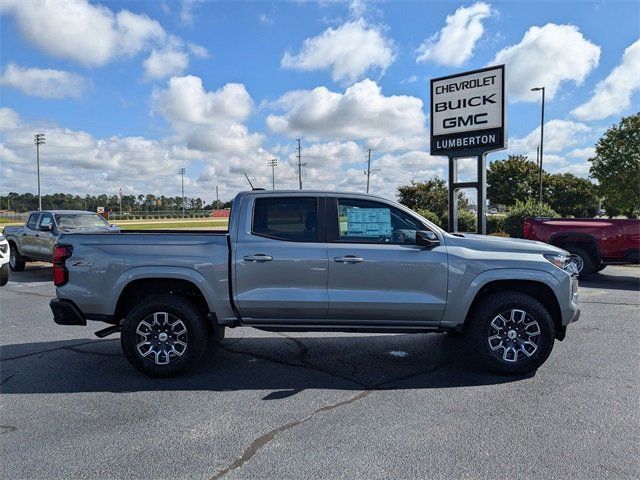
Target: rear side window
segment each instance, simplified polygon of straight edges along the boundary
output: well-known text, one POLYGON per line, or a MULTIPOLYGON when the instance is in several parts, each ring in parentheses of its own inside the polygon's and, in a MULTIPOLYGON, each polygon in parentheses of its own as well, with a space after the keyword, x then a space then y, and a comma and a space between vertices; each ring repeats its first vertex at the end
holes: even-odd
POLYGON ((317 199, 300 197, 296 198, 280 197, 282 198, 259 198, 255 200, 253 216, 252 233, 258 235, 285 241, 312 242, 318 241, 318 230, 317 199))
POLYGON ((31 214, 27 223, 27 227, 31 229, 36 229, 37 222, 39 214, 37 213, 33 213, 35 214, 31 214))

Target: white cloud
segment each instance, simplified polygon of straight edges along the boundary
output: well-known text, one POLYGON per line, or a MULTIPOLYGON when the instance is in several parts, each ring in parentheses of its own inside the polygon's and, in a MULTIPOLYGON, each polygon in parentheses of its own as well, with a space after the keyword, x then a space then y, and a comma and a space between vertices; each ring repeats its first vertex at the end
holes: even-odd
POLYGON ((199 3, 202 3, 203 0, 182 0, 181 3, 180 16, 180 20, 182 24, 188 26, 193 24, 194 10, 199 3))
POLYGON ((600 120, 618 114, 630 107, 632 94, 640 89, 640 39, 626 49, 619 65, 615 67, 607 77, 596 85, 594 94, 590 100, 573 110, 572 114, 580 120, 600 120))
POLYGON ((318 87, 312 90, 301 90, 288 92, 271 105, 275 108, 286 111, 282 115, 270 114, 267 119, 267 124, 272 131, 294 137, 301 135, 310 140, 353 140, 364 141, 368 147, 381 150, 405 150, 425 148, 427 135, 426 120, 421 99, 409 96, 384 96, 379 86, 373 81, 368 79, 348 87, 344 93, 331 92, 325 87, 318 87))
POLYGON ((284 68, 306 71, 323 70, 331 70, 333 81, 342 81, 353 82, 365 75, 367 71, 378 68, 383 71, 391 65, 395 58, 393 42, 385 37, 378 27, 368 25, 363 19, 348 22, 336 28, 329 28, 317 36, 305 40, 299 53, 295 54, 286 52, 282 58, 280 65, 284 68))
MULTIPOLYGON (((546 152, 551 153, 560 152, 578 144, 583 143, 587 140, 592 132, 592 130, 587 124, 564 120, 551 120, 545 123, 544 135, 544 154, 546 159, 546 152)), ((512 153, 521 153, 528 154, 530 158, 535 159, 535 155, 536 149, 540 142, 540 127, 538 127, 523 138, 509 138, 509 151, 512 153)))
POLYGON ((4 10, 13 13, 20 29, 25 37, 33 44, 45 52, 56 57, 68 59, 86 66, 102 66, 117 57, 136 54, 154 42, 162 41, 166 34, 161 25, 144 14, 135 14, 123 9, 116 14, 102 5, 94 5, 85 0, 47 1, 45 0, 9 1, 4 10))
POLYGON ((189 62, 189 55, 180 48, 169 47, 159 50, 154 49, 149 56, 143 63, 143 67, 145 74, 145 78, 150 79, 161 79, 182 74, 188 66, 189 62))
POLYGON ((506 63, 509 94, 517 100, 528 101, 539 101, 539 94, 529 91, 533 87, 545 86, 547 98, 553 98, 563 83, 570 81, 580 85, 586 77, 598 64, 600 56, 600 47, 585 39, 577 27, 570 25, 558 25, 550 23, 542 27, 533 26, 525 34, 520 43, 504 48, 496 54, 492 64, 506 63))
POLYGON ((166 89, 156 89, 152 96, 152 109, 168 120, 175 132, 174 141, 184 142, 189 149, 210 152, 247 154, 251 151, 259 149, 262 141, 262 136, 258 134, 251 134, 243 123, 249 116, 253 108, 253 101, 243 84, 228 84, 216 91, 206 91, 201 79, 195 76, 172 77, 166 89))
POLYGON ((595 157, 596 152, 594 147, 585 147, 583 148, 578 148, 571 151, 567 153, 567 156, 571 158, 583 159, 587 159, 595 157))
POLYGON ((28 68, 9 63, 0 77, 0 85, 5 85, 20 90, 25 94, 52 99, 59 99, 67 97, 77 98, 81 97, 87 88, 87 82, 83 76, 69 72, 52 69, 28 68))
POLYGON ((447 15, 446 24, 439 32, 423 42, 418 51, 417 62, 423 62, 432 61, 439 64, 449 66, 460 66, 472 57, 476 42, 481 38, 484 32, 483 20, 492 14, 491 5, 478 1, 469 7, 460 7, 451 15, 447 15))

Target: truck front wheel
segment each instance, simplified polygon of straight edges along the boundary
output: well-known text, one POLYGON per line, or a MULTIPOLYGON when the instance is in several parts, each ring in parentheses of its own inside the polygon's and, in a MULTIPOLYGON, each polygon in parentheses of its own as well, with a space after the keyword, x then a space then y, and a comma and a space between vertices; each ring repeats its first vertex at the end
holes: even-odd
POLYGON ((555 328, 552 318, 543 305, 531 296, 517 292, 496 292, 482 300, 469 320, 470 324, 468 334, 471 348, 490 369, 503 374, 521 374, 534 371, 546 361, 552 350, 555 338, 555 328))
POLYGON ((207 346, 208 334, 204 316, 191 301, 181 297, 153 295, 147 297, 126 316, 121 335, 121 344, 125 356, 134 367, 146 375, 158 377, 171 377, 182 373, 200 360, 207 346))

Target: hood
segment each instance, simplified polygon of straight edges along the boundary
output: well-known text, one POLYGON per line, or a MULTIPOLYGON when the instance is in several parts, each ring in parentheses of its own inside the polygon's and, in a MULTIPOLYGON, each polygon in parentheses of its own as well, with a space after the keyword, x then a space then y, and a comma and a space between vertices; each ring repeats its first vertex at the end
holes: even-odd
POLYGON ((512 238, 473 234, 464 234, 464 236, 460 236, 448 234, 446 238, 446 242, 447 246, 456 246, 468 248, 481 251, 495 251, 533 253, 545 254, 550 253, 565 253, 567 252, 559 248, 542 242, 536 241, 512 238))

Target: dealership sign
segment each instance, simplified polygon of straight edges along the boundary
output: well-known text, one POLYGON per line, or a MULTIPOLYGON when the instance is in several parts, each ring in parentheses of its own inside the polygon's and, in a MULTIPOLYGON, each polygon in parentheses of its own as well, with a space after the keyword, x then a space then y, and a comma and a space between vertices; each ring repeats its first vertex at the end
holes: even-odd
POLYGON ((506 148, 505 131, 505 90, 504 65, 500 65, 431 80, 431 154, 455 157, 479 155, 489 151, 506 148))

